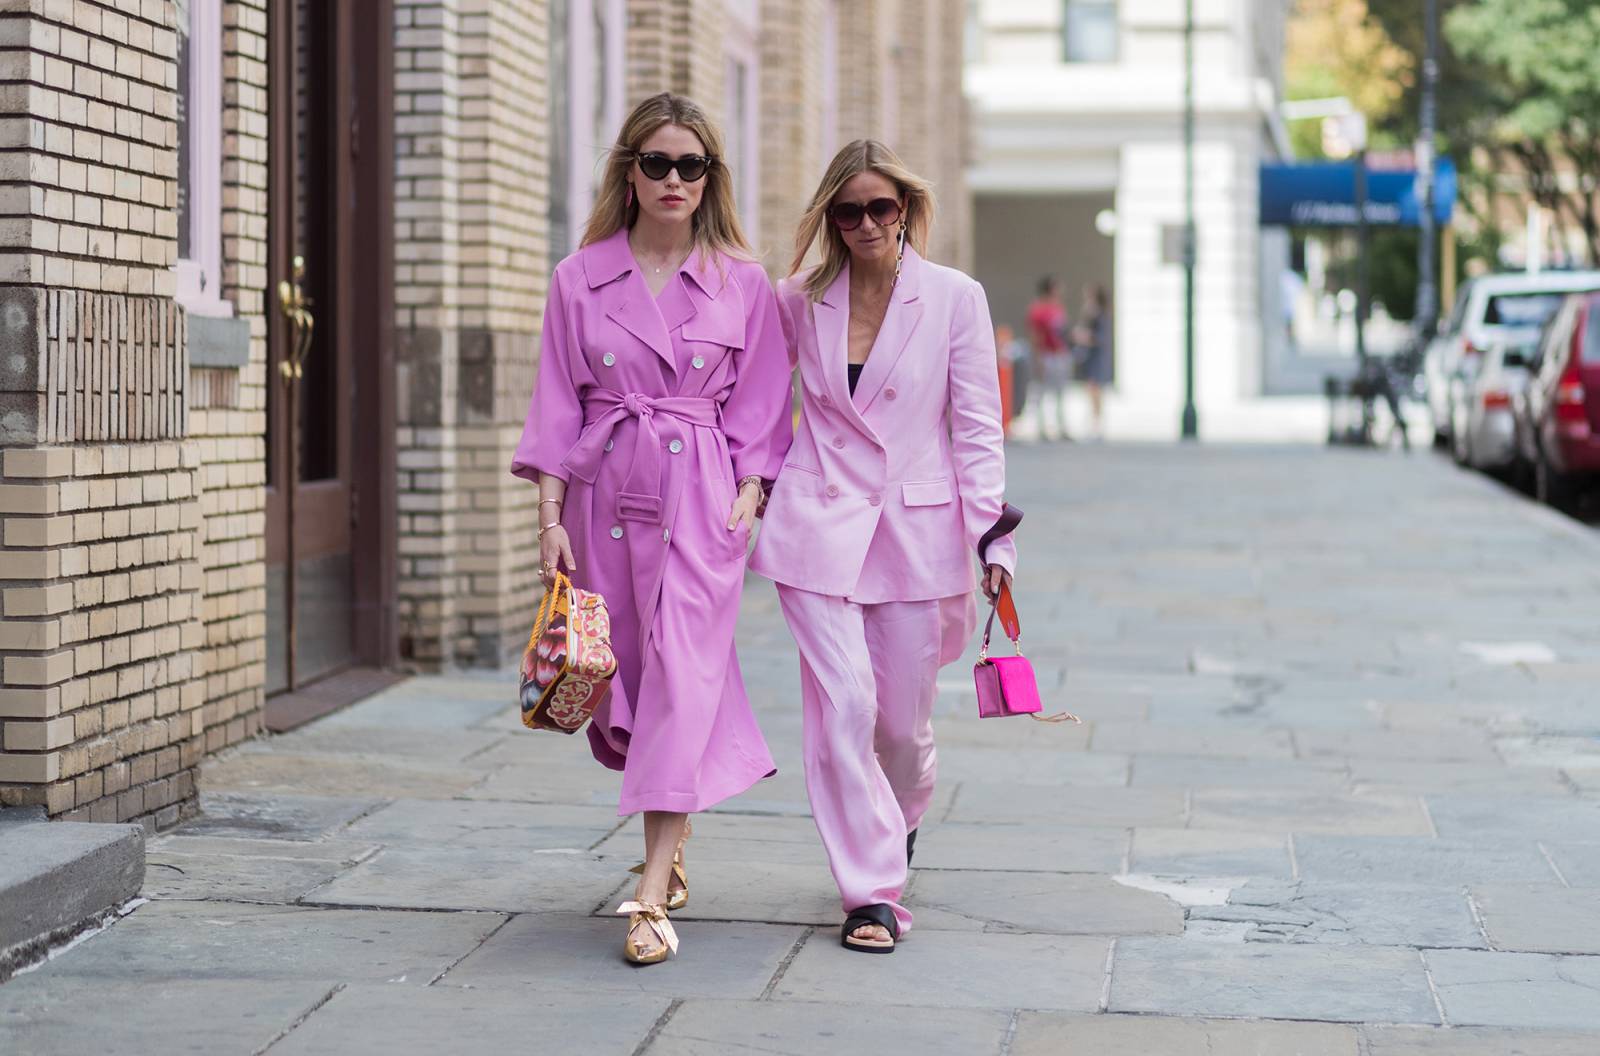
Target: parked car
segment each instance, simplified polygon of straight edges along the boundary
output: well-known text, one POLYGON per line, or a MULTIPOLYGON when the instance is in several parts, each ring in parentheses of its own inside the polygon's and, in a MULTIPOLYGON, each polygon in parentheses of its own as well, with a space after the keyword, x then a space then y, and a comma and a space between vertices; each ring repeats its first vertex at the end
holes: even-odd
POLYGON ((1511 341, 1497 340, 1480 356, 1464 357, 1453 381, 1450 441, 1453 455, 1459 464, 1495 473, 1509 473, 1517 464, 1518 452, 1514 404, 1522 395, 1531 377, 1529 368, 1539 346, 1536 338, 1511 341))
POLYGON ((1531 377, 1521 398, 1516 401, 1518 451, 1531 469, 1534 490, 1539 500, 1560 507, 1571 507, 1585 490, 1600 484, 1600 292, 1569 295, 1546 326, 1531 365, 1531 377))
POLYGON ((1454 413, 1451 403, 1452 386, 1463 361, 1478 358, 1496 341, 1534 340, 1568 293, 1600 290, 1600 271, 1569 271, 1532 274, 1502 274, 1479 276, 1464 282, 1451 313, 1424 352, 1422 368, 1430 413, 1437 443, 1449 443, 1454 413))

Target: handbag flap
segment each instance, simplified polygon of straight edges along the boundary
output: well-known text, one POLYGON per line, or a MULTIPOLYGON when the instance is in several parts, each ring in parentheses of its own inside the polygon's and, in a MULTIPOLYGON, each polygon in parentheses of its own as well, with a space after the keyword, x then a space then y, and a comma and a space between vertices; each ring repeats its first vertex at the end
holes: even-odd
POLYGON ((1023 656, 991 657, 989 661, 996 671, 1000 691, 1006 710, 1014 715, 1041 711, 1042 706, 1033 669, 1028 659, 1023 656))

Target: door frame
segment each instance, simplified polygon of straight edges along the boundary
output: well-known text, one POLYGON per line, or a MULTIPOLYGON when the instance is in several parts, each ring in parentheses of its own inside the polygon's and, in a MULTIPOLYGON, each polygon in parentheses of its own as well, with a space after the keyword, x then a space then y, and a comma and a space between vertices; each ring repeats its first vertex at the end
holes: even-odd
MULTIPOLYGON (((349 413, 348 453, 353 661, 359 665, 392 669, 398 662, 398 535, 394 326, 394 60, 391 33, 371 32, 371 27, 393 26, 393 0, 364 0, 360 3, 334 5, 336 87, 327 103, 345 131, 339 137, 348 154, 339 160, 334 192, 345 207, 333 210, 341 224, 332 265, 339 294, 338 333, 324 335, 348 347, 349 378, 339 395, 349 413)), ((272 105, 292 76, 295 3, 285 0, 268 6, 268 240, 265 303, 269 331, 266 385, 281 386, 276 357, 282 326, 276 291, 278 281, 289 276, 292 253, 285 233, 293 219, 291 154, 279 146, 293 142, 294 129, 289 108, 272 105)), ((278 501, 289 503, 287 528, 275 537, 273 516, 267 518, 266 560, 293 558, 296 428, 289 422, 285 459, 280 459, 278 475, 290 488, 278 501)), ((294 642, 290 639, 291 690, 302 687, 292 680, 294 642)), ((285 609, 292 612, 292 590, 285 609)))

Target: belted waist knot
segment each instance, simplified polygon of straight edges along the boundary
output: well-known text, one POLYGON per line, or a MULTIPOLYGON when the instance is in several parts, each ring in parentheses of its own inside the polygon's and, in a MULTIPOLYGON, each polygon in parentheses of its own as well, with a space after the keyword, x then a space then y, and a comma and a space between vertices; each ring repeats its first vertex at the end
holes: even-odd
POLYGON ((712 399, 700 397, 650 397, 636 392, 623 393, 597 388, 586 391, 582 400, 587 420, 577 442, 562 461, 565 469, 592 486, 597 477, 607 441, 625 417, 639 420, 632 463, 616 499, 619 519, 655 524, 662 523, 664 507, 661 485, 661 439, 654 419, 658 414, 690 426, 720 426, 720 404, 712 399))

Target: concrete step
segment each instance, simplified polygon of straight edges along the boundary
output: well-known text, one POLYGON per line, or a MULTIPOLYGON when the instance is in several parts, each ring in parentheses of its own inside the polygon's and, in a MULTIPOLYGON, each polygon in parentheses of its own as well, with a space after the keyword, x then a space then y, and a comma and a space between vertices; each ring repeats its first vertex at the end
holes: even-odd
POLYGON ((100 920, 109 912, 136 896, 142 886, 145 866, 144 831, 139 825, 49 822, 39 810, 0 809, 0 981, 55 943, 100 920))

